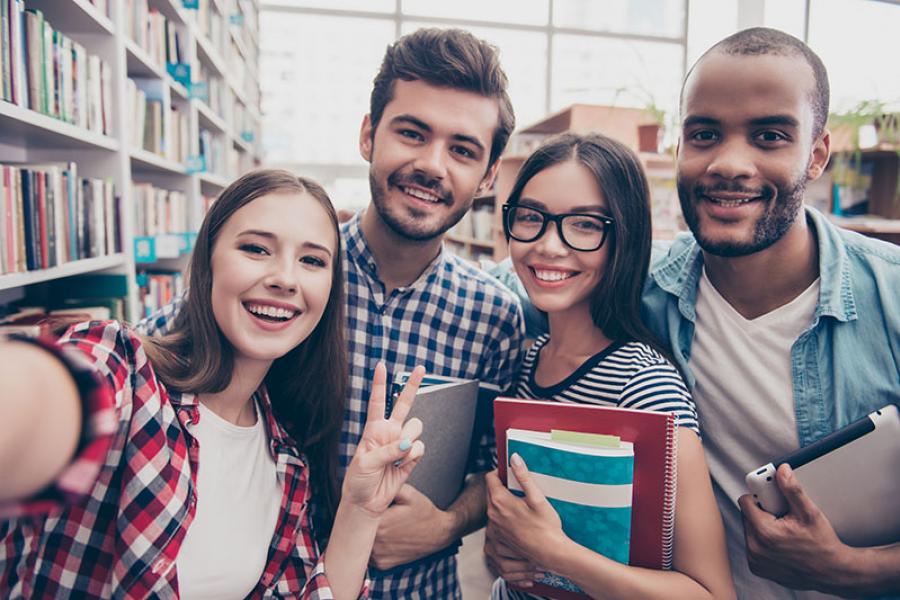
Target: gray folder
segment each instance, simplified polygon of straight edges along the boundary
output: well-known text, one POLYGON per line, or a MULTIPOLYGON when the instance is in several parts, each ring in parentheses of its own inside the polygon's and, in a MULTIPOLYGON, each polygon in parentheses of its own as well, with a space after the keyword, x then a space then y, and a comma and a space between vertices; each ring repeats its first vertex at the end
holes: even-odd
MULTIPOLYGON (((463 486, 475 419, 479 388, 477 380, 440 378, 442 382, 420 387, 407 419, 417 417, 423 422, 423 432, 419 439, 424 443, 425 452, 407 482, 430 498, 439 509, 446 510, 458 496, 463 486)), ((438 378, 428 377, 432 381, 438 378)))

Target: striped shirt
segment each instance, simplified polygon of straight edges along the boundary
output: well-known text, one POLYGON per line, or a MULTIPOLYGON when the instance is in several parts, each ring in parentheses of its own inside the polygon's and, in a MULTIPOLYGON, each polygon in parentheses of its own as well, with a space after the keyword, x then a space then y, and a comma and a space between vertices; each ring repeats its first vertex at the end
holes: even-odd
MULTIPOLYGON (((589 359, 562 381, 547 387, 539 385, 535 380, 541 349, 550 339, 549 334, 543 334, 535 341, 525 356, 516 389, 516 396, 521 398, 549 400, 561 402, 593 404, 605 406, 673 413, 679 426, 686 427, 699 434, 698 418, 695 405, 677 369, 660 354, 643 342, 614 343, 589 359)), ((526 600, 540 597, 509 588, 504 580, 499 579, 493 584, 492 600, 526 600)))

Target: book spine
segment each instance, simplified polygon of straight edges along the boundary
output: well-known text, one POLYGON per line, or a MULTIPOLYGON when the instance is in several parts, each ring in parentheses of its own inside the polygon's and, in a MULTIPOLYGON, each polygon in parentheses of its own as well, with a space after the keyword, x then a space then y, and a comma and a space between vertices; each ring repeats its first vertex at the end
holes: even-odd
POLYGON ((677 427, 674 415, 669 415, 666 430, 666 450, 665 461, 666 465, 663 504, 662 549, 662 569, 667 570, 672 568, 674 542, 676 490, 677 484, 677 427))
POLYGON ((17 231, 16 235, 17 247, 17 264, 16 271, 23 272, 27 270, 27 246, 25 208, 25 187, 23 170, 17 168, 14 172, 15 177, 14 184, 17 194, 15 199, 15 203, 17 231))
POLYGON ((14 167, 4 166, 3 169, 4 187, 5 191, 3 209, 6 214, 5 244, 6 248, 6 272, 13 272, 17 271, 16 262, 16 249, 17 251, 16 238, 17 228, 15 220, 16 213, 15 209, 16 195, 16 191, 15 180, 17 173, 14 167))
POLYGON ((8 101, 12 101, 12 80, 11 61, 12 55, 9 22, 9 4, 8 0, 0 0, 0 62, 2 62, 2 95, 2 99, 8 101))
POLYGON ((42 43, 41 18, 40 13, 28 10, 23 13, 24 25, 23 32, 25 41, 23 59, 27 67, 28 101, 28 108, 38 112, 43 112, 42 91, 42 84, 43 78, 41 68, 43 64, 42 51, 42 43))
POLYGON ((32 270, 36 269, 34 237, 36 214, 32 193, 32 175, 30 171, 26 169, 22 169, 21 173, 22 193, 22 207, 24 219, 23 225, 24 233, 25 263, 25 270, 32 270))
POLYGON ((7 271, 7 245, 6 241, 7 237, 7 221, 8 217, 6 209, 6 200, 9 184, 7 176, 6 178, 7 167, 0 165, 0 232, 4 236, 0 241, 0 274, 5 274, 7 271))
POLYGON ((48 234, 49 228, 48 224, 47 195, 47 173, 40 171, 36 171, 35 176, 36 182, 35 195, 37 206, 38 214, 36 236, 36 240, 38 244, 38 254, 39 260, 38 268, 46 269, 50 266, 49 261, 49 243, 48 234))

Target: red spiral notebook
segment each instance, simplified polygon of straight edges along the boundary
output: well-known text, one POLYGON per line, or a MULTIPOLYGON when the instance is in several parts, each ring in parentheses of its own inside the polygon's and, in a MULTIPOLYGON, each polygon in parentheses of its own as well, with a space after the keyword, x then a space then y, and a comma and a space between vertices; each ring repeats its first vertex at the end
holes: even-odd
MULTIPOLYGON (((497 443, 499 477, 503 482, 507 482, 506 430, 517 429, 548 432, 552 429, 619 436, 623 440, 634 444, 634 470, 629 564, 654 569, 671 569, 674 526, 677 439, 675 417, 672 413, 643 411, 591 405, 505 398, 497 398, 494 402, 494 419, 497 443)), ((582 600, 587 596, 536 583, 528 592, 563 600, 582 600)))

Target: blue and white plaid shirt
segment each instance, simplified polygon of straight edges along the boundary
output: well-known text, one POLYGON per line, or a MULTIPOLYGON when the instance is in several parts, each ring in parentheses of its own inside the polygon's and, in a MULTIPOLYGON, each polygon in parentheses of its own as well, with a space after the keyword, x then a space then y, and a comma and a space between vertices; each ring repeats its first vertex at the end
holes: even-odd
MULTIPOLYGON (((478 380, 495 385, 504 390, 511 386, 518 370, 524 333, 524 319, 517 298, 494 278, 444 249, 413 284, 385 293, 385 286, 379 278, 374 258, 363 236, 358 215, 341 227, 344 256, 348 348, 350 359, 350 390, 340 443, 342 475, 352 458, 365 424, 371 379, 377 362, 384 360, 390 382, 396 373, 410 370, 422 363, 429 374, 478 380)), ((456 556, 441 554, 439 558, 421 561, 383 573, 371 572, 370 596, 374 599, 415 598, 440 600, 461 598, 457 575, 456 556)), ((485 426, 474 459, 474 471, 493 469, 495 443, 492 426, 485 426)), ((141 328, 151 334, 166 331, 180 303, 176 302, 141 323, 141 328)))

